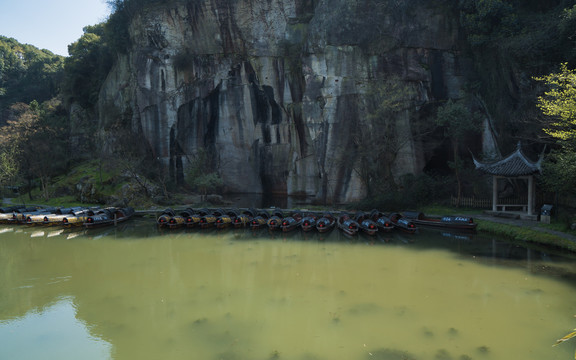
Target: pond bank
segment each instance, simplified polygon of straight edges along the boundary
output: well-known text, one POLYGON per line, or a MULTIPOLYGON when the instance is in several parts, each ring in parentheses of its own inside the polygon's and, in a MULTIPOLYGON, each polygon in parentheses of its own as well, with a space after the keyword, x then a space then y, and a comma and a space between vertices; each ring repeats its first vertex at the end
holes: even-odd
MULTIPOLYGON (((478 221, 478 231, 503 236, 515 240, 550 246, 576 253, 576 236, 571 234, 545 227, 541 222, 515 218, 495 216, 484 213, 471 213, 467 212, 467 216, 471 216, 478 221)), ((155 217, 165 209, 158 206, 158 208, 140 209, 136 210, 136 216, 155 217)), ((3 205, 9 205, 13 203, 13 199, 3 198, 3 205)), ((445 215, 453 211, 443 211, 443 214, 436 215, 445 215)), ((178 206, 174 208, 184 208, 187 206, 178 206)), ((315 208, 315 211, 322 211, 315 208)), ((436 213, 437 210, 430 213, 436 213)))
POLYGON ((576 236, 570 234, 545 227, 539 222, 535 221, 511 218, 493 216, 485 214, 478 214, 473 216, 479 222, 478 231, 486 232, 509 237, 513 239, 562 248, 576 253, 576 236))

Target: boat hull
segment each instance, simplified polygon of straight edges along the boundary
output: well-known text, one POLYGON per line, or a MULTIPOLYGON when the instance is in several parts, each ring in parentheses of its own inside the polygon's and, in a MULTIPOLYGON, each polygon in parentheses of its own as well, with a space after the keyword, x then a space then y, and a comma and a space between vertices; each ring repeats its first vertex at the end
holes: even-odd
POLYGON ((331 215, 325 215, 317 221, 316 226, 317 231, 321 233, 326 233, 334 229, 336 225, 336 219, 331 215))
POLYGON ((317 216, 305 216, 302 220, 301 225, 301 229, 306 232, 308 232, 316 229, 317 220, 317 216))
POLYGON ((135 212, 133 208, 129 207, 125 208, 108 208, 93 215, 89 217, 83 225, 87 228, 93 228, 109 226, 116 225, 119 223, 125 222, 131 218, 135 212))
POLYGON ((407 218, 415 224, 419 226, 433 227, 446 229, 459 230, 464 230, 473 231, 476 229, 477 225, 472 217, 460 216, 444 216, 436 218, 426 216, 422 213, 416 212, 405 212, 404 214, 405 218, 407 218))
POLYGON ((350 236, 354 236, 358 234, 359 228, 359 224, 354 220, 347 215, 344 215, 339 217, 338 222, 338 228, 342 231, 347 235, 350 236))

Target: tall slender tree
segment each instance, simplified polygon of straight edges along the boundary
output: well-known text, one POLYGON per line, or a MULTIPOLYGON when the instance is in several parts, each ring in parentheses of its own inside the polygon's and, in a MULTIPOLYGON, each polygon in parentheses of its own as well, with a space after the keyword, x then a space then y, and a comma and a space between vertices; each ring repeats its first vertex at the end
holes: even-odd
POLYGON ((460 204, 462 192, 462 187, 461 171, 464 165, 463 161, 460 156, 461 146, 462 142, 469 134, 478 132, 480 128, 479 118, 474 114, 460 101, 454 101, 450 99, 443 105, 438 108, 436 120, 437 125, 442 126, 445 131, 445 135, 450 139, 452 146, 453 161, 447 163, 453 171, 457 182, 457 204, 460 204))
POLYGON ((367 116, 359 121, 355 128, 354 139, 358 155, 355 170, 366 187, 367 195, 371 196, 380 191, 395 189, 396 185, 393 173, 393 168, 400 151, 412 137, 411 126, 403 127, 401 123, 407 115, 407 111, 414 103, 415 92, 412 87, 401 79, 396 77, 392 77, 382 80, 376 80, 371 83, 365 98, 367 116))

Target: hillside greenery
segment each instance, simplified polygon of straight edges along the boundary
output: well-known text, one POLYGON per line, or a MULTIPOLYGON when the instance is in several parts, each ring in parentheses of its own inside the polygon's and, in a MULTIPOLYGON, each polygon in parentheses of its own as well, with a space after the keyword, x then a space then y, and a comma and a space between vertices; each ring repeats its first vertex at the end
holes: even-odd
POLYGON ((6 122, 6 111, 12 104, 20 102, 29 103, 33 101, 42 102, 50 99, 58 95, 61 89, 61 83, 64 73, 64 57, 54 54, 47 50, 41 50, 31 45, 23 44, 12 38, 0 36, 0 126, 6 122))

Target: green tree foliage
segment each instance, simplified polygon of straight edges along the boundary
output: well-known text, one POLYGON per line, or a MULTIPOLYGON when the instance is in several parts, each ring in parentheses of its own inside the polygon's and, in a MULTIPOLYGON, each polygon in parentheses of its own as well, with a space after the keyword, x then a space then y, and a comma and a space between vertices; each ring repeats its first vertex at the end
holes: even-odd
POLYGON ((376 80, 371 83, 366 96, 367 101, 366 106, 368 115, 355 128, 354 141, 357 149, 358 159, 354 168, 365 185, 369 197, 379 192, 387 191, 397 188, 393 174, 393 168, 399 152, 406 143, 412 139, 412 134, 409 126, 405 128, 401 126, 403 117, 407 114, 406 110, 413 106, 413 100, 415 92, 409 84, 396 77, 391 77, 384 80, 376 80))
POLYGON ((108 0, 106 1, 112 12, 108 20, 105 25, 105 40, 113 53, 126 53, 130 47, 131 43, 129 32, 129 27, 131 19, 143 9, 153 5, 166 5, 172 3, 184 3, 188 8, 190 14, 196 14, 200 11, 203 1, 201 0, 108 0))
POLYGON ((533 138, 540 131, 539 120, 539 113, 534 106, 535 88, 531 88, 526 80, 531 74, 540 73, 560 62, 575 60, 576 50, 574 33, 576 23, 572 7, 573 1, 553 0, 549 1, 527 0, 520 1, 508 0, 459 0, 460 21, 464 34, 467 38, 478 77, 470 90, 480 97, 491 115, 496 131, 501 134, 503 143, 516 143, 509 138, 533 138))
MULTIPOLYGON (((530 69, 536 67, 548 66, 552 63, 573 59, 576 54, 574 45, 576 29, 576 7, 566 8, 567 1, 557 0, 546 1, 530 0, 522 1, 500 0, 459 0, 460 22, 475 55, 492 67, 495 62, 523 69, 530 69)), ((483 77, 491 75, 483 72, 483 77)))
MULTIPOLYGON (((96 105, 100 89, 118 54, 124 54, 129 51, 131 44, 129 29, 131 20, 135 14, 146 6, 156 3, 165 4, 169 2, 165 0, 108 0, 107 3, 111 10, 111 14, 106 22, 92 26, 88 26, 83 29, 84 33, 79 39, 68 47, 69 56, 66 60, 65 68, 66 72, 65 95, 68 102, 78 102, 85 108, 91 109, 96 105)), ((198 1, 186 1, 186 3, 198 3, 198 1)))
POLYGON ((553 138, 561 142, 563 146, 576 150, 576 119, 576 70, 572 69, 568 69, 568 65, 564 63, 560 65, 560 72, 534 78, 545 83, 549 89, 544 95, 539 97, 537 105, 549 120, 545 125, 543 131, 553 138))
POLYGON ((469 42, 473 45, 484 45, 496 42, 501 39, 509 37, 517 33, 520 29, 518 17, 513 6, 508 2, 501 0, 460 0, 461 18, 461 23, 467 32, 469 42))
POLYGON ((106 41, 104 24, 99 24, 94 26, 88 26, 83 29, 84 33, 78 40, 68 46, 68 51, 70 56, 66 58, 65 65, 66 77, 64 91, 66 98, 68 102, 78 102, 85 108, 93 108, 97 102, 100 88, 112 66, 113 58, 106 41))
POLYGON ((460 101, 454 101, 450 99, 443 105, 438 108, 436 119, 436 124, 444 128, 445 134, 450 140, 452 144, 453 160, 449 165, 454 171, 457 183, 457 198, 459 204, 462 192, 462 184, 461 173, 464 166, 464 163, 460 156, 461 149, 461 145, 468 135, 476 133, 480 130, 480 118, 474 114, 460 101))
POLYGON ((572 194, 576 192, 576 152, 560 148, 562 149, 555 149, 547 155, 542 165, 542 176, 540 180, 542 184, 547 191, 568 194, 572 194))
MULTIPOLYGON (((0 114, 12 104, 18 102, 30 103, 33 99, 42 102, 50 99, 58 94, 63 73, 64 58, 47 50, 40 50, 33 46, 19 43, 14 39, 0 36, 0 114)), ((5 121, 0 116, 0 125, 5 121)))
POLYGON ((559 72, 535 78, 547 86, 549 90, 539 97, 537 105, 546 117, 542 130, 559 146, 547 156, 543 166, 543 182, 550 190, 564 192, 571 194, 575 193, 576 181, 576 70, 568 68, 568 64, 562 63, 559 72))
POLYGON ((7 125, 0 129, 0 146, 4 154, 12 156, 10 165, 20 170, 21 174, 28 183, 30 189, 34 180, 39 180, 43 194, 46 200, 49 196, 48 187, 52 178, 65 170, 68 160, 72 157, 68 151, 68 127, 66 111, 56 99, 39 104, 35 100, 29 105, 18 103, 11 106, 10 111, 12 115, 7 125))
POLYGON ((18 152, 17 147, 13 144, 8 143, 4 144, 0 147, 0 185, 5 186, 9 185, 13 185, 18 176, 20 170, 20 166, 18 160, 18 152))
POLYGON ((112 12, 108 20, 105 25, 104 31, 105 37, 110 47, 111 51, 122 54, 127 52, 130 47, 131 41, 130 43, 129 27, 131 16, 131 12, 125 5, 125 0, 108 0, 106 4, 111 8, 112 12))
POLYGON ((212 165, 214 162, 209 153, 205 149, 201 149, 196 152, 193 160, 190 163, 186 178, 187 183, 192 186, 195 191, 197 191, 203 195, 207 195, 208 193, 216 190, 222 186, 222 180, 216 171, 215 172, 212 165))

